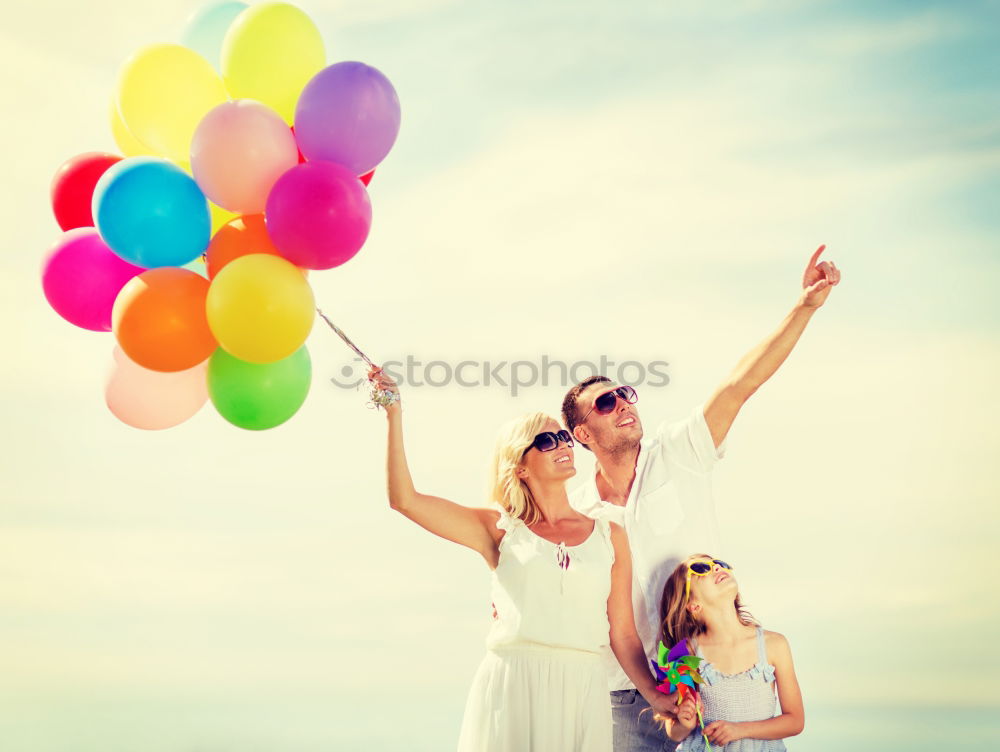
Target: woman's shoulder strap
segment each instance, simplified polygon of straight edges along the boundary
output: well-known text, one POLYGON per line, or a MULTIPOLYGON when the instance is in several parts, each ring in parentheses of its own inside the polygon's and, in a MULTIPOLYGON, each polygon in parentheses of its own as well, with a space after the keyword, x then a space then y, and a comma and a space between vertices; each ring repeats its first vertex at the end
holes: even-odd
POLYGON ((505 509, 498 504, 493 507, 499 514, 496 524, 497 529, 504 531, 508 533, 523 524, 522 520, 513 516, 505 509))
MULTIPOLYGON (((612 527, 612 523, 605 518, 595 518, 595 532, 605 543, 610 554, 612 565, 616 559, 615 554, 614 543, 611 536, 612 527)), ((624 528, 622 532, 624 535, 624 528)))

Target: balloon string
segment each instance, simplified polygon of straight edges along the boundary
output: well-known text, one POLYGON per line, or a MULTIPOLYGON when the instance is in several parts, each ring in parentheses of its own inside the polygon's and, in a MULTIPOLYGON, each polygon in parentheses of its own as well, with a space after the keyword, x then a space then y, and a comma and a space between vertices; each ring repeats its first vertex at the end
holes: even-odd
MULTIPOLYGON (((369 380, 370 394, 370 407, 385 407, 400 400, 398 393, 379 389, 373 381, 369 380)), ((364 362, 374 369, 378 368, 372 360, 354 344, 346 334, 338 327, 317 307, 316 310, 319 315, 350 349, 354 351, 364 362)))
POLYGON ((360 357, 370 366, 374 368, 376 367, 372 360, 359 349, 342 330, 338 327, 317 307, 316 310, 319 315, 334 332, 360 357))

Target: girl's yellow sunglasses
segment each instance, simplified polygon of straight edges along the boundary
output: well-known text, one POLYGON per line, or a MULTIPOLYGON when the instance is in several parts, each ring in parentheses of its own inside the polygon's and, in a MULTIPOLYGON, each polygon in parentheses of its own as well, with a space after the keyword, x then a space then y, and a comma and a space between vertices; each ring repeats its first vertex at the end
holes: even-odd
POLYGON ((728 571, 732 571, 733 567, 726 562, 718 559, 702 559, 689 562, 687 568, 685 594, 685 602, 689 599, 691 579, 692 575, 703 576, 708 574, 713 570, 716 565, 728 571))

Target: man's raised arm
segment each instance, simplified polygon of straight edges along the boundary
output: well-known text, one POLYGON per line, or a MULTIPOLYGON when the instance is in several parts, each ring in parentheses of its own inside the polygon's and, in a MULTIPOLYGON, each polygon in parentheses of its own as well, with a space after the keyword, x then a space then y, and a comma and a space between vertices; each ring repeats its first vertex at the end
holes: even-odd
POLYGON ((793 349, 813 314, 826 300, 833 286, 840 282, 840 273, 832 261, 816 262, 826 246, 820 246, 811 257, 803 277, 801 296, 791 311, 773 333, 741 359, 728 378, 713 394, 705 405, 705 418, 716 447, 722 443, 743 404, 775 373, 793 349))

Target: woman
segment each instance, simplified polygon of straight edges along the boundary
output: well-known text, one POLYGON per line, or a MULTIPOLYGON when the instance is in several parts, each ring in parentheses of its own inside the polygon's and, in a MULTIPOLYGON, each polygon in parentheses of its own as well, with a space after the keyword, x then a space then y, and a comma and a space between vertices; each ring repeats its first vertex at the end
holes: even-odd
MULTIPOLYGON (((492 594, 496 617, 487 639, 488 651, 475 676, 467 702, 459 743, 460 751, 549 752, 606 752, 611 749, 611 722, 602 649, 609 644, 628 675, 656 712, 673 716, 675 697, 658 693, 634 625, 631 600, 631 564, 625 534, 620 527, 585 517, 570 506, 564 483, 575 474, 572 437, 551 418, 538 412, 507 423, 498 439, 492 467, 493 508, 471 508, 415 491, 403 446, 401 402, 386 406, 388 429, 388 494, 391 507, 436 535, 478 551, 493 572, 492 594)), ((377 388, 399 395, 397 384, 379 368, 368 375, 377 388)))

